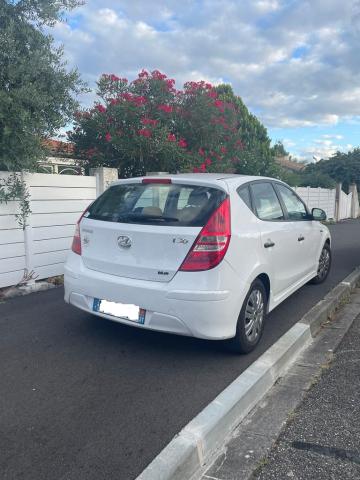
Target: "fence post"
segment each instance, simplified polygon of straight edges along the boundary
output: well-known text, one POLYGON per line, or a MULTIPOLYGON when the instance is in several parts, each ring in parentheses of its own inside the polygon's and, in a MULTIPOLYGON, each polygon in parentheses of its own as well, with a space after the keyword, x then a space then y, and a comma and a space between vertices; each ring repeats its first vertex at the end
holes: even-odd
POLYGON ((352 193, 351 213, 351 218, 358 218, 359 212, 359 201, 358 196, 357 185, 355 184, 351 184, 349 187, 349 193, 352 193))
POLYGON ((90 168, 90 175, 96 177, 96 193, 98 197, 101 194, 107 189, 110 184, 118 179, 118 170, 114 168, 102 167, 95 168, 90 168))
MULTIPOLYGON (((32 217, 31 213, 26 219, 26 225, 24 229, 24 239, 25 261, 25 267, 27 272, 27 276, 26 280, 24 274, 24 279, 27 285, 31 285, 35 284, 35 278, 37 277, 32 274, 34 268, 33 261, 34 256, 33 249, 33 240, 32 221, 32 217)), ((30 173, 22 172, 21 175, 23 181, 26 185, 27 188, 29 188, 28 182, 30 173)))
POLYGON ((340 206, 342 186, 342 184, 341 182, 336 184, 335 203, 335 220, 338 221, 340 220, 340 210, 341 212, 340 206))

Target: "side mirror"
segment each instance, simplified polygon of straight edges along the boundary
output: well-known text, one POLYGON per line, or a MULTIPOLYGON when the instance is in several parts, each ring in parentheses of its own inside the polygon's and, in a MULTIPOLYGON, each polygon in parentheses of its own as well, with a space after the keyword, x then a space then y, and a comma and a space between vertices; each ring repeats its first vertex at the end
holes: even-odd
POLYGON ((327 217, 325 211, 319 208, 313 208, 312 211, 312 215, 314 220, 318 221, 322 221, 326 220, 327 217))

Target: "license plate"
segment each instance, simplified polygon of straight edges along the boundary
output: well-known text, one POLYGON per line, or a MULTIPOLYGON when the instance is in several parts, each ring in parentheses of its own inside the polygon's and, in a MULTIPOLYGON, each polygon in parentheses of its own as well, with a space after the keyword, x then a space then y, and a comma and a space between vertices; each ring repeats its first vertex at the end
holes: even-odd
POLYGON ((93 311, 96 312, 102 313, 127 320, 142 324, 144 324, 146 311, 138 306, 131 304, 125 304, 103 300, 97 299, 95 298, 93 302, 93 311))

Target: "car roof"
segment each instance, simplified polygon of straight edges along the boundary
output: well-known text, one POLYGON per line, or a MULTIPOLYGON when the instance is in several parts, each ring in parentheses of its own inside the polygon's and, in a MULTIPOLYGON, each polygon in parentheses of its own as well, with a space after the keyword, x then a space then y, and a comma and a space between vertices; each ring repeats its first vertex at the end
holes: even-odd
POLYGON ((274 179, 268 177, 233 174, 229 173, 190 173, 168 174, 155 174, 146 176, 123 179, 120 179, 112 184, 127 183, 133 181, 140 182, 145 178, 149 179, 150 178, 168 178, 177 182, 175 183, 182 182, 191 184, 208 185, 215 185, 223 187, 227 184, 235 183, 237 186, 247 182, 261 179, 274 180, 274 179))

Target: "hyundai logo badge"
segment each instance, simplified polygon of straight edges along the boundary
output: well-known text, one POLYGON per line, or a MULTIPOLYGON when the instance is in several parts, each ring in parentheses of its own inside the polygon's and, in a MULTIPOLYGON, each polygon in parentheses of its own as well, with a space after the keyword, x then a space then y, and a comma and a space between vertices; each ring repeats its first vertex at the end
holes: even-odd
POLYGON ((117 242, 119 247, 122 248, 127 249, 131 247, 132 243, 132 242, 131 238, 125 235, 122 235, 118 237, 117 242))

